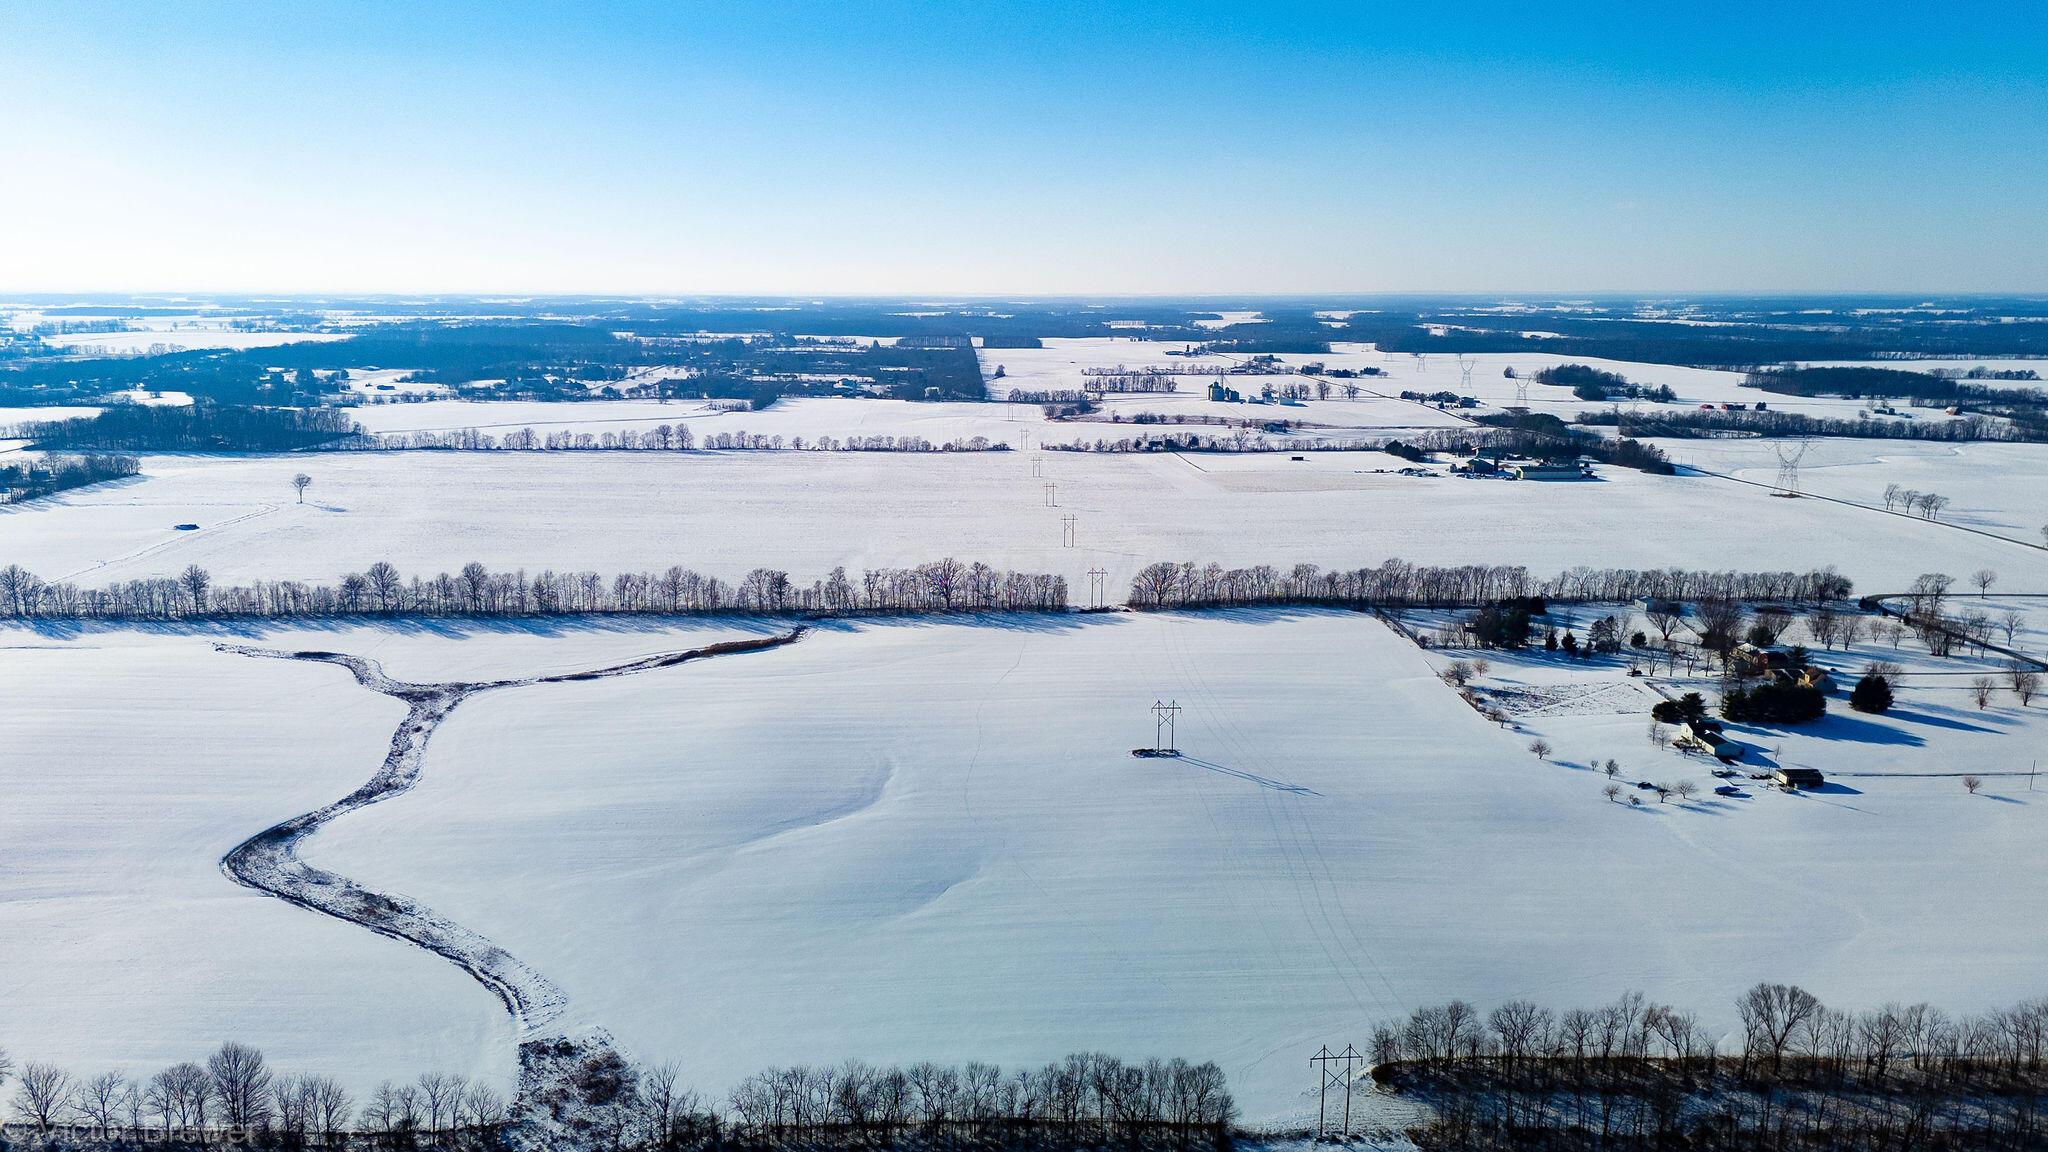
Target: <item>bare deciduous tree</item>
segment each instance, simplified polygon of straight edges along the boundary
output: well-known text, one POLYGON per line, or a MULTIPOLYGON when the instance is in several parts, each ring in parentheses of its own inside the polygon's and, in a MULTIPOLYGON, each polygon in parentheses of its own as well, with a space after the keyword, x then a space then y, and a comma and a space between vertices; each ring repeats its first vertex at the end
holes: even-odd
POLYGON ((1547 759, 1554 749, 1549 742, 1541 738, 1537 738, 1530 743, 1528 747, 1529 751, 1540 759, 1547 759))
POLYGON ((1821 1001, 1797 986, 1764 982, 1753 986, 1738 1002, 1738 1015, 1745 1031, 1744 1064, 1748 1064, 1760 1055, 1769 1055, 1773 1074, 1781 1070, 1783 1057, 1795 1032, 1810 1018, 1822 1010, 1821 1001))
POLYGON ((1981 710, 1987 708, 1997 685, 1995 680, 1989 676, 1977 676, 1972 679, 1970 686, 1971 696, 1977 707, 1981 710))
POLYGON ((1974 795, 1979 791, 1983 783, 1980 777, 1973 775, 1967 775, 1962 778, 1961 783, 1969 794, 1974 795))
POLYGON ((303 503, 305 491, 313 481, 309 475, 301 473, 294 476, 292 481, 299 503, 303 503))
POLYGON ((252 1047, 231 1041, 225 1043, 209 1058, 207 1067, 220 1108, 222 1121, 231 1127, 254 1130, 269 1120, 270 1088, 273 1078, 261 1052, 252 1047))
POLYGON ((71 1106, 73 1083, 69 1074, 57 1066, 40 1062, 30 1062, 21 1069, 17 1081, 16 1107, 40 1129, 47 1129, 64 1118, 71 1106))
POLYGON ((2008 673, 2008 684, 2022 707, 2027 707, 2040 688, 2040 675, 2035 671, 2016 665, 2008 673))

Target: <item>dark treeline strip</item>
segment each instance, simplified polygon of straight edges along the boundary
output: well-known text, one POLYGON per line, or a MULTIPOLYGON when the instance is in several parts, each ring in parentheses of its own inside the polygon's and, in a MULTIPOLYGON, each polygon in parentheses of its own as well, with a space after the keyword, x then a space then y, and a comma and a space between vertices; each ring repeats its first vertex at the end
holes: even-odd
POLYGON ((1069 590, 1063 576, 1008 571, 948 558, 907 568, 868 569, 851 578, 843 567, 807 585, 794 584, 783 571, 756 567, 735 584, 679 566, 652 573, 620 573, 608 579, 597 572, 493 572, 473 561, 455 574, 404 577, 390 563, 378 562, 333 584, 263 580, 244 585, 215 585, 207 571, 193 564, 176 578, 137 579, 95 588, 46 581, 14 564, 0 569, 0 618, 63 620, 118 620, 289 619, 371 615, 391 618, 520 617, 616 614, 649 616, 754 613, 843 615, 1065 610, 1069 590))
POLYGON ((1707 438, 1732 432, 1762 436, 1802 436, 1959 442, 1982 441, 2033 442, 2048 440, 2048 426, 2002 421, 1978 415, 1935 421, 1889 420, 1864 416, 1854 420, 1833 419, 1776 411, 1627 412, 1613 410, 1580 412, 1575 421, 1582 426, 1615 426, 1621 435, 1637 437, 1707 438))
POLYGON ((1039 1067, 1006 1071, 994 1064, 873 1066, 854 1059, 834 1066, 772 1068, 746 1078, 721 1102, 683 1085, 673 1065, 638 1066, 609 1048, 581 1049, 566 1042, 530 1044, 521 1054, 528 1067, 560 1065, 558 1075, 534 1078, 509 1105, 492 1087, 456 1074, 426 1073, 410 1084, 386 1081, 361 1100, 329 1076, 280 1073, 256 1048, 229 1041, 203 1062, 181 1062, 138 1080, 116 1072, 80 1078, 55 1065, 32 1061, 18 1068, 0 1051, 0 1081, 15 1074, 16 1130, 26 1146, 89 1149, 222 1146, 490 1150, 532 1147, 554 1135, 571 1147, 626 1152, 720 1152, 724 1150, 824 1148, 1068 1149, 1117 1145, 1132 1149, 1226 1148, 1235 1105, 1220 1067, 1177 1059, 1128 1062, 1103 1054, 1079 1054, 1039 1067))
POLYGON ((396 451, 417 450, 479 451, 690 451, 694 450, 902 452, 957 452, 1010 451, 1010 445, 974 435, 938 444, 923 437, 894 435, 789 437, 778 434, 751 434, 741 430, 708 433, 700 440, 687 424, 663 424, 651 429, 593 432, 555 431, 540 433, 529 427, 497 436, 473 428, 381 434, 357 438, 338 446, 354 450, 396 451))
POLYGON ((0 504, 17 503, 65 490, 139 474, 139 460, 132 455, 83 454, 79 455, 46 455, 39 458, 0 465, 0 504))
POLYGON ((1423 566, 1396 559, 1371 568, 1326 571, 1313 564, 1224 569, 1221 565, 1164 562, 1148 565, 1135 576, 1128 599, 1133 607, 1152 609, 1301 604, 1338 606, 1365 609, 1417 607, 1477 607, 1530 598, 1568 602, 1795 600, 1818 603, 1848 598, 1854 586, 1830 567, 1805 573, 1573 568, 1547 581, 1534 581, 1524 566, 1423 566))
POLYGON ((1953 374, 1938 374, 1874 367, 1843 367, 1783 368, 1753 371, 1745 378, 1744 386, 1781 394, 1804 396, 1836 396, 1852 398, 1908 398, 1926 401, 2012 403, 2036 406, 2048 405, 2048 393, 2038 389, 1992 387, 1970 382, 1953 374))
POLYGON ((1879 360, 1912 356, 2035 356, 2048 354, 2048 325, 2005 323, 2006 315, 2038 316, 2039 304, 2032 301, 1958 301, 1952 315, 1907 319, 1899 312, 1867 316, 1839 307, 1844 301, 1809 301, 1830 311, 1822 324, 1783 301, 1711 301, 1705 312, 1724 322, 1711 326, 1623 314, 1602 305, 1545 309, 1540 315, 1503 313, 1451 304, 1375 310, 1353 316, 1329 338, 1372 342, 1385 351, 1433 354, 1504 352, 1741 369, 1817 360, 1879 360))
POLYGON ((1533 1147, 1568 1149, 1789 1149, 2040 1148, 2047 1137, 2043 1106, 2048 1100, 2048 998, 1976 1016, 1952 1017, 1929 1004, 1891 1004, 1857 1013, 1832 1010, 1797 986, 1761 983, 1735 1004, 1740 1033, 1727 1053, 1697 1015, 1628 993, 1607 1006, 1558 1012, 1527 1001, 1513 1001, 1485 1013, 1462 1001, 1422 1009, 1375 1029, 1368 1051, 1376 1083, 1429 1104, 1433 1118, 1408 1133, 1422 1149, 1533 1147))
POLYGON ((331 409, 270 408, 220 405, 202 402, 189 405, 116 405, 87 418, 31 423, 20 426, 14 434, 43 448, 153 451, 287 451, 335 443, 361 433, 344 412, 331 409))

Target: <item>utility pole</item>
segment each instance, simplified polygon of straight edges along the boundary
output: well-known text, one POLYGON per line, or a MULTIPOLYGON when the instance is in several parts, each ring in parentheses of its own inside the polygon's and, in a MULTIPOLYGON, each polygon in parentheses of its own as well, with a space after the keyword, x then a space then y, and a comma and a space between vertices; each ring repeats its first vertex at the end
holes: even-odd
POLYGON ((1047 507, 1057 507, 1056 490, 1056 483, 1047 483, 1043 485, 1046 503, 1047 507))
POLYGON ((1094 608, 1104 607, 1106 571, 1098 566, 1090 569, 1087 573, 1090 579, 1090 606, 1094 608))
POLYGON ((1319 1070, 1319 1111, 1317 1138, 1321 1139, 1327 1131, 1327 1091, 1333 1086, 1342 1088, 1344 1098, 1343 1133, 1348 1137, 1350 1129, 1350 1109, 1351 1087, 1355 1074, 1355 1066, 1364 1060, 1363 1056, 1355 1051, 1355 1045, 1348 1044, 1344 1052, 1332 1054, 1325 1044, 1310 1061, 1319 1070))
POLYGON ((1155 715, 1155 742, 1154 751, 1158 753, 1177 752, 1177 738, 1175 730, 1177 715, 1181 709, 1177 702, 1165 702, 1155 701, 1153 708, 1155 715))
POLYGON ((1063 528, 1062 535, 1062 547, 1075 547, 1077 543, 1077 516, 1070 513, 1061 518, 1063 528))
POLYGON ((1035 478, 1042 478, 1042 457, 1034 455, 1031 460, 1031 475, 1035 478))

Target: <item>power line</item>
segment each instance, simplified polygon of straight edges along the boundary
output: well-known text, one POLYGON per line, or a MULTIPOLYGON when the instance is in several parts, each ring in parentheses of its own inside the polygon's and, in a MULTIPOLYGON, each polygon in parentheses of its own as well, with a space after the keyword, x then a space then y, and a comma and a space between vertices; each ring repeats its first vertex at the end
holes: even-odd
POLYGON ((1778 495, 1789 497, 1799 497, 1799 471, 1801 462, 1811 446, 1811 440, 1803 439, 1796 442, 1796 447, 1782 443, 1774 443, 1773 447, 1779 461, 1777 483, 1778 495))
POLYGON ((1162 702, 1156 701, 1152 708, 1155 714, 1155 740, 1154 751, 1161 754, 1178 753, 1175 730, 1178 711, 1183 710, 1176 702, 1162 702))
POLYGON ((1355 1046, 1348 1044, 1343 1052, 1332 1054, 1325 1044, 1309 1062, 1319 1068, 1319 1110, 1317 1138, 1321 1138, 1327 1131, 1327 1093, 1334 1086, 1343 1091, 1343 1133, 1348 1137, 1350 1130, 1351 1089, 1357 1065, 1364 1062, 1364 1057, 1356 1051, 1355 1046), (1341 1063, 1341 1070, 1335 1066, 1341 1063))

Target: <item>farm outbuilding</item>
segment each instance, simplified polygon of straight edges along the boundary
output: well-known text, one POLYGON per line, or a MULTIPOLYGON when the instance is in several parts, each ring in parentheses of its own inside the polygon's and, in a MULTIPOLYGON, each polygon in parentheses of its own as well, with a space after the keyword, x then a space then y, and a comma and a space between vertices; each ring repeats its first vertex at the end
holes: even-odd
POLYGON ((1781 767, 1772 770, 1771 777, 1777 784, 1788 789, 1813 789, 1821 787, 1824 783, 1824 775, 1816 769, 1803 767, 1781 767))

